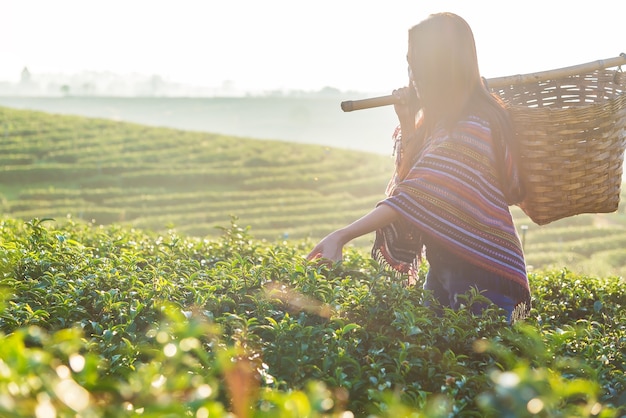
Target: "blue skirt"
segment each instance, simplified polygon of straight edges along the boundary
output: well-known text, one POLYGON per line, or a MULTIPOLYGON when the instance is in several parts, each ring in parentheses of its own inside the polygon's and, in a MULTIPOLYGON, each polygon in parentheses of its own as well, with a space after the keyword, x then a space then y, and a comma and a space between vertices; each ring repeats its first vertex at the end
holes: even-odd
MULTIPOLYGON (((434 299, 438 301, 442 307, 447 307, 458 310, 465 301, 458 295, 465 295, 473 288, 493 303, 501 308, 506 312, 507 319, 510 323, 516 303, 512 298, 501 293, 492 288, 491 284, 505 279, 490 271, 485 270, 472 264, 438 245, 432 242, 426 244, 426 258, 429 264, 429 268, 424 285, 424 289, 432 292, 434 299)), ((474 303, 470 308, 472 312, 478 314, 489 305, 485 303, 474 303)))

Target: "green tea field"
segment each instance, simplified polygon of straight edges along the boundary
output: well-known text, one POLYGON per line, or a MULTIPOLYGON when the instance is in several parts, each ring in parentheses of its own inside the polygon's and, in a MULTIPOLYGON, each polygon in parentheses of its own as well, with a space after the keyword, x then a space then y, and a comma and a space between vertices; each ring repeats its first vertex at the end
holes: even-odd
MULTIPOLYGON (((226 136, 95 119, 4 108, 0 108, 0 210, 6 216, 27 220, 38 218, 70 219, 105 225, 115 223, 157 231, 175 230, 182 234, 203 237, 217 237, 233 216, 239 224, 250 226, 253 237, 270 241, 283 240, 318 239, 333 229, 362 216, 381 199, 393 165, 392 157, 320 146, 226 136)), ((626 204, 622 203, 617 213, 576 216, 539 227, 531 222, 516 206, 512 208, 527 253, 528 264, 536 269, 566 267, 573 270, 598 275, 617 274, 626 275, 626 204)), ((364 237, 354 243, 358 248, 367 249, 372 237, 364 237)))
MULTIPOLYGON (((304 261, 307 246, 255 241, 244 228, 232 224, 215 240, 179 236, 173 231, 163 234, 117 226, 102 227, 69 221, 57 227, 50 221, 3 220, 0 229, 0 416, 25 418, 82 417, 312 418, 583 417, 619 418, 626 416, 626 297, 623 278, 587 276, 564 271, 530 273, 533 302, 530 318, 510 326, 494 308, 475 317, 467 308, 438 315, 424 304, 433 300, 420 286, 406 286, 354 249, 347 249, 344 262, 330 267, 304 261)), ((479 294, 468 294, 463 304, 483 303, 479 294)))
MULTIPOLYGON (((580 215, 537 227, 516 206, 512 209, 526 250, 532 296, 530 317, 510 325, 494 306, 475 316, 468 310, 432 309, 426 305, 436 303, 420 284, 408 287, 367 255, 371 237, 364 237, 345 251, 344 261, 329 266, 304 259, 314 241, 333 229, 362 215, 380 200, 393 164, 390 157, 325 147, 185 131, 0 107, 0 325, 0 416, 19 418, 83 417, 310 418, 589 417, 626 418, 626 251, 626 215, 623 202, 617 213, 580 215)), ((476 292, 461 296, 466 307, 486 300, 476 292)), ((427 267, 423 266, 418 280, 423 281, 427 267)))

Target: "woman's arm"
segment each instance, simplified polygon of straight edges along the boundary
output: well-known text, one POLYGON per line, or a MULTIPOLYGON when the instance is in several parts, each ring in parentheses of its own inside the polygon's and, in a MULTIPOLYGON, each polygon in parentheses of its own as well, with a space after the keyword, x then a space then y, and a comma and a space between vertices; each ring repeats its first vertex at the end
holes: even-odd
POLYGON ((384 204, 378 206, 366 215, 352 223, 331 233, 321 240, 309 254, 307 260, 320 259, 326 259, 332 261, 340 261, 342 258, 342 247, 352 240, 365 234, 373 232, 389 224, 400 216, 397 211, 390 206, 384 204))
POLYGON ((418 96, 414 87, 410 86, 411 87, 404 87, 399 89, 393 90, 392 95, 397 99, 394 103, 394 109, 399 121, 403 138, 407 138, 415 133, 416 127, 416 118, 421 106, 418 96))

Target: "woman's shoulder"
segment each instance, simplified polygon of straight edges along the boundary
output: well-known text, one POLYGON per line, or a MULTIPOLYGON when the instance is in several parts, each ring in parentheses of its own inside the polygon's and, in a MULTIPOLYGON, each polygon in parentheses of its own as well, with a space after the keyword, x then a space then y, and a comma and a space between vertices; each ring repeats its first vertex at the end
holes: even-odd
POLYGON ((460 119, 457 123, 457 127, 462 128, 468 129, 472 129, 479 128, 489 130, 490 124, 488 120, 483 117, 477 115, 468 115, 460 119))
POLYGON ((489 121, 479 116, 473 115, 468 115, 458 120, 453 124, 451 126, 445 127, 441 124, 436 130, 434 136, 439 137, 445 136, 451 139, 461 139, 468 136, 476 137, 489 137, 491 133, 490 125, 489 121))

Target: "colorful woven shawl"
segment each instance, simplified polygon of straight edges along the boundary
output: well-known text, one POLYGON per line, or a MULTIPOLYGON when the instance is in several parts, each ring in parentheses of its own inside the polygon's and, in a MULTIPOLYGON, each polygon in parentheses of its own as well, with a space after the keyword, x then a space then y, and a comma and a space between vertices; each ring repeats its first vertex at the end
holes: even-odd
MULTIPOLYGON (((429 137, 411 170, 404 179, 398 179, 397 175, 391 180, 387 192, 388 198, 378 203, 393 207, 402 215, 401 219, 377 231, 372 256, 400 273, 408 273, 419 265, 422 259, 424 239, 433 240, 467 261, 501 277, 496 283, 488 283, 490 287, 514 299, 519 304, 514 313, 515 320, 526 316, 530 308, 530 294, 523 252, 501 185, 514 188, 519 181, 516 169, 504 169, 511 176, 500 183, 492 145, 492 137, 488 122, 475 117, 471 117, 459 123, 452 129, 437 128, 429 137)), ((502 158, 509 165, 512 161, 505 147, 502 158)))

